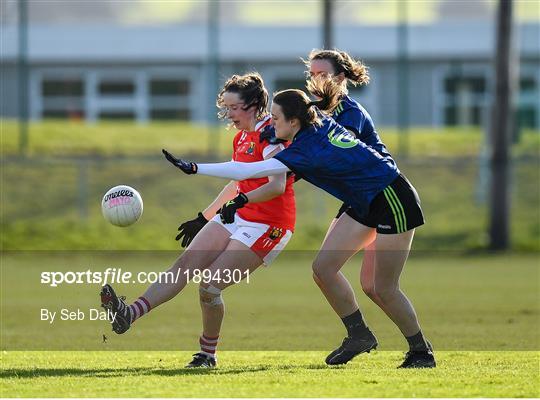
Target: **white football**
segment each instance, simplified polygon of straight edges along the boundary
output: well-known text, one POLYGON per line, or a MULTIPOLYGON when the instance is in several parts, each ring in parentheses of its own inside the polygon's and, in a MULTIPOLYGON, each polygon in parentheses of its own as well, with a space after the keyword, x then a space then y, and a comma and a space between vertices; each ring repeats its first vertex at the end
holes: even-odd
POLYGON ((103 197, 102 202, 102 214, 107 221, 116 226, 125 227, 133 224, 141 217, 143 210, 143 202, 141 196, 136 190, 129 186, 123 185, 112 187, 103 197))

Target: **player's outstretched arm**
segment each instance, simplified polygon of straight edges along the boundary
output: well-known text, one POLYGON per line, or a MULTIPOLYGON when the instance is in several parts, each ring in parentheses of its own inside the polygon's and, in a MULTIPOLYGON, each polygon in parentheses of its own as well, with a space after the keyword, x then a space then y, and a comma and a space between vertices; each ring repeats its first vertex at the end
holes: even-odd
POLYGON ((167 160, 168 161, 176 167, 186 174, 193 174, 197 173, 197 164, 196 164, 192 162, 186 162, 174 156, 166 150, 162 148, 162 152, 167 160))
POLYGON ((204 175, 230 179, 238 181, 253 178, 258 178, 285 173, 290 171, 288 167, 274 158, 258 162, 247 163, 237 162, 233 162, 198 164, 192 162, 188 162, 174 156, 165 150, 162 150, 167 160, 186 174, 194 174, 196 173, 204 175))
POLYGON ((238 181, 248 179, 266 177, 285 173, 289 171, 289 168, 276 159, 272 158, 272 159, 256 162, 247 163, 237 162, 230 162, 206 164, 197 164, 198 169, 197 173, 204 175, 231 179, 238 180, 238 181))

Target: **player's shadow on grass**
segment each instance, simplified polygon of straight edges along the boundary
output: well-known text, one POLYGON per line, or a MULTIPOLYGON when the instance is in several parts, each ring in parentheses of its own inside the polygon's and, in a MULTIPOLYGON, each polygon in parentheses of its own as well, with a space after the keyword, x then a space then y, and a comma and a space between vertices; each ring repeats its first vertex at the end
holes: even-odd
POLYGON ((155 375, 168 376, 193 375, 203 375, 207 374, 218 375, 233 375, 238 374, 259 372, 266 371, 270 369, 270 367, 262 366, 253 367, 230 369, 223 369, 217 368, 213 369, 203 368, 187 368, 165 369, 155 370, 149 371, 149 374, 155 375))
POLYGON ((204 369, 176 368, 175 369, 150 367, 142 368, 122 368, 114 369, 110 368, 100 369, 55 368, 19 369, 8 369, 0 372, 0 378, 23 378, 52 377, 73 376, 95 378, 105 378, 134 375, 157 375, 166 376, 199 375, 209 374, 218 375, 233 375, 262 372, 273 369, 277 369, 281 371, 286 370, 311 369, 309 370, 322 369, 327 369, 328 367, 324 365, 313 364, 290 366, 285 365, 281 366, 260 365, 254 366, 247 366, 244 368, 226 368, 204 369))
POLYGON ((150 368, 132 368, 114 369, 110 368, 96 369, 59 368, 58 368, 38 368, 34 369, 8 369, 4 371, 0 371, 0 378, 25 378, 48 377, 76 376, 81 377, 89 377, 93 378, 100 377, 109 377, 144 374, 150 368))
POLYGON ((202 374, 225 375, 231 375, 261 372, 276 369, 280 371, 289 370, 308 369, 312 370, 319 369, 327 369, 327 365, 321 365, 310 364, 306 365, 298 365, 294 366, 286 365, 281 366, 269 365, 265 365, 247 366, 243 368, 224 368, 220 367, 213 369, 191 369, 187 368, 167 369, 154 370, 149 372, 152 374, 167 376, 184 375, 198 375, 202 374))
POLYGON ((214 369, 181 368, 169 369, 155 369, 149 372, 152 374, 168 376, 183 375, 214 374, 212 375, 231 375, 262 372, 272 370, 277 370, 281 371, 305 369, 311 370, 328 369, 329 367, 323 364, 298 364, 294 366, 288 365, 267 365, 263 364, 255 365, 247 365, 246 363, 245 367, 238 367, 234 368, 226 367, 218 367, 214 369))

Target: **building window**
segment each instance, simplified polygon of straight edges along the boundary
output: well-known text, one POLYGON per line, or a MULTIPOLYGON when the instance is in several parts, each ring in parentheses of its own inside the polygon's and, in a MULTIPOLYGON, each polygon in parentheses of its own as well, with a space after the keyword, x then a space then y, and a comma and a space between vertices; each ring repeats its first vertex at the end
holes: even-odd
POLYGON ((135 117, 135 113, 131 111, 103 111, 99 113, 99 118, 103 120, 133 120, 135 117))
POLYGON ((275 90, 278 91, 288 89, 293 89, 306 90, 306 81, 303 79, 296 79, 292 78, 290 79, 284 78, 282 79, 276 79, 275 84, 275 90))
POLYGON ((152 109, 151 114, 151 119, 156 120, 190 120, 190 110, 184 109, 152 109))
POLYGON ((445 98, 444 117, 444 123, 451 126, 460 125, 482 125, 484 121, 484 116, 486 104, 487 86, 486 78, 482 76, 449 76, 444 81, 444 94, 445 98))
POLYGON ((153 120, 189 120, 191 116, 191 111, 189 107, 190 81, 186 79, 174 78, 166 78, 156 77, 149 80, 149 96, 150 118, 153 120))
MULTIPOLYGON (((307 92, 306 85, 306 80, 302 79, 297 79, 293 78, 289 79, 286 78, 282 79, 277 79, 275 82, 275 89, 276 91, 288 89, 298 89, 307 92)), ((357 86, 349 85, 348 89, 350 97, 356 97, 364 95, 366 93, 367 85, 361 85, 357 86)))
POLYGON ((44 109, 42 112, 42 118, 49 119, 47 118, 54 119, 61 119, 80 120, 84 118, 84 111, 79 109, 66 109, 62 110, 44 109))
POLYGON ((84 84, 82 79, 47 79, 42 81, 42 93, 44 97, 80 97, 84 96, 84 84))
POLYGON ((55 118, 78 119, 84 118, 84 102, 85 90, 83 78, 52 78, 44 78, 41 83, 41 91, 43 103, 42 114, 42 118, 55 118))
POLYGON ((536 80, 532 77, 524 76, 520 78, 518 103, 517 122, 519 127, 524 128, 529 128, 533 129, 537 128, 538 115, 537 114, 538 90, 536 80))
POLYGON ((154 79, 150 81, 150 94, 153 96, 185 96, 189 94, 190 90, 190 83, 188 80, 170 79, 154 79))
POLYGON ((107 96, 118 96, 133 95, 135 91, 135 84, 131 81, 102 81, 99 85, 99 94, 107 96))

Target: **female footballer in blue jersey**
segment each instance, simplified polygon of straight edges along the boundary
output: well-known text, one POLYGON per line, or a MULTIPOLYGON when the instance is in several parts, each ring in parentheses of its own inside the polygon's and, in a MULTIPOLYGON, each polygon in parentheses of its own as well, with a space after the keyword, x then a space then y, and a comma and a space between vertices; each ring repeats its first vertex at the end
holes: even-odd
MULTIPOLYGON (((374 149, 383 156, 391 156, 375 129, 373 121, 368 112, 357 102, 349 96, 347 86, 349 82, 353 85, 367 85, 370 80, 367 68, 362 62, 354 60, 347 52, 336 50, 313 50, 304 62, 308 70, 308 78, 323 77, 331 78, 341 85, 342 91, 339 103, 334 110, 331 116, 337 123, 345 128, 357 138, 374 149)), ((364 252, 360 274, 361 287, 367 296, 391 317, 390 310, 386 310, 385 302, 380 299, 375 290, 375 261, 376 251, 375 244, 376 232, 374 232, 371 242, 363 246, 364 252)), ((328 230, 327 235, 333 230, 340 216, 345 212, 355 213, 345 202, 338 211, 328 230)), ((314 279, 324 293, 326 288, 314 273, 314 279)), ((345 321, 349 320, 344 319, 345 326, 350 330, 345 321)))
POLYGON ((377 340, 364 321, 351 286, 340 270, 348 259, 374 240, 377 251, 373 277, 374 291, 384 306, 384 310, 408 340, 410 349, 400 367, 409 368, 435 367, 435 360, 430 346, 420 328, 414 308, 399 286, 399 279, 410 250, 415 229, 424 223, 417 192, 400 172, 390 155, 383 155, 357 138, 331 118, 325 116, 317 110, 333 111, 339 103, 343 88, 333 80, 313 79, 308 82, 308 90, 320 100, 313 101, 301 90, 285 90, 275 94, 271 110, 277 138, 293 141, 290 146, 272 158, 261 162, 247 163, 232 162, 211 164, 198 164, 177 159, 171 160, 170 153, 167 159, 186 174, 199 174, 238 180, 272 175, 290 171, 341 200, 351 208, 341 215, 325 239, 312 267, 316 280, 330 304, 346 325, 348 333, 341 346, 328 355, 325 362, 330 365, 344 364, 360 353, 368 352, 378 346, 377 340))

